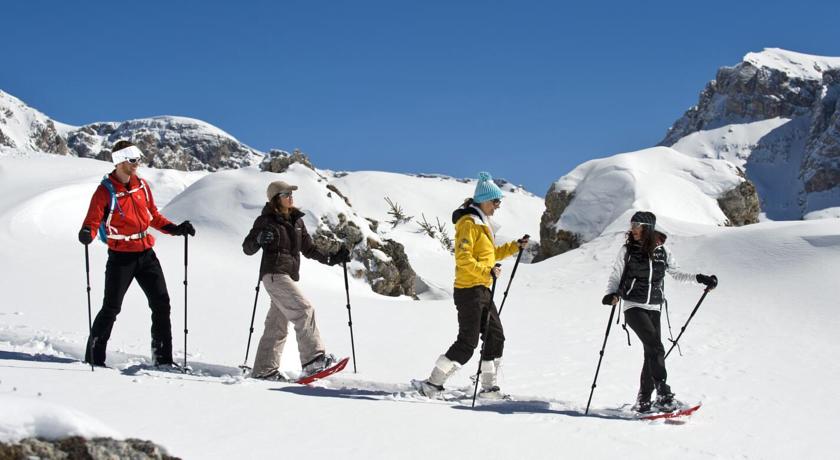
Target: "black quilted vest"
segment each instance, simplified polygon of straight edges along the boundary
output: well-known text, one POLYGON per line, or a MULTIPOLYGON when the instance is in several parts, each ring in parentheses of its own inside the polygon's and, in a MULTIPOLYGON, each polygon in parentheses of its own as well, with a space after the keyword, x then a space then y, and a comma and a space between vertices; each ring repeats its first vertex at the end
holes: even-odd
POLYGON ((643 251, 640 244, 632 243, 625 246, 627 250, 625 269, 620 288, 621 298, 626 301, 641 304, 662 304, 664 300, 663 286, 667 263, 667 254, 663 246, 657 246, 651 258, 643 251))

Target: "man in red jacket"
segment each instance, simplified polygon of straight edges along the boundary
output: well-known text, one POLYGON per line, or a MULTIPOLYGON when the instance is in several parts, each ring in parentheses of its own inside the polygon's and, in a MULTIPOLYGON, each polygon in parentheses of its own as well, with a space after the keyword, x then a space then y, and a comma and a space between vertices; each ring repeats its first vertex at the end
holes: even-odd
POLYGON ((153 250, 154 238, 149 231, 150 227, 171 235, 195 235, 195 229, 188 220, 176 226, 160 214, 155 204, 149 184, 136 174, 142 155, 141 150, 128 141, 119 141, 115 145, 111 155, 116 169, 105 178, 95 191, 78 237, 82 244, 90 244, 98 233, 107 241, 109 254, 106 268, 104 298, 102 308, 95 318, 87 345, 85 361, 97 366, 105 366, 106 348, 116 317, 119 313, 126 291, 135 278, 147 297, 152 313, 151 339, 152 357, 155 366, 173 365, 170 314, 170 301, 162 268, 153 250))

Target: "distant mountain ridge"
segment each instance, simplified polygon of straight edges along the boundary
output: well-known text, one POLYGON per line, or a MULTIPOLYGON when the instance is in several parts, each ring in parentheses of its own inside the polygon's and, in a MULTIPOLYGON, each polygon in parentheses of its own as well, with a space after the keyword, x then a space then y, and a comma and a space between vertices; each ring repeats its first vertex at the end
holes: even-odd
POLYGON ((195 171, 200 170, 214 171, 249 166, 262 160, 262 153, 242 143, 226 132, 208 123, 196 119, 173 116, 162 116, 118 122, 97 122, 78 127, 67 125, 54 120, 7 93, 0 91, 0 146, 23 151, 33 151, 109 160, 113 144, 122 139, 131 140, 142 149, 150 166, 160 168, 195 171))

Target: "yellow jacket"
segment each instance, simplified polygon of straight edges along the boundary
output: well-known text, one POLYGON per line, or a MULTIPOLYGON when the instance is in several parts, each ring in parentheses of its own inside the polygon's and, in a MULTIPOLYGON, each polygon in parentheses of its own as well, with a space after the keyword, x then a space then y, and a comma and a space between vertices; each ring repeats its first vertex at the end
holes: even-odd
POLYGON ((497 261, 517 253, 519 249, 518 241, 512 241, 501 246, 495 247, 492 230, 477 216, 470 214, 466 214, 459 218, 455 225, 455 288, 468 288, 480 285, 491 287, 492 283, 491 270, 497 261))

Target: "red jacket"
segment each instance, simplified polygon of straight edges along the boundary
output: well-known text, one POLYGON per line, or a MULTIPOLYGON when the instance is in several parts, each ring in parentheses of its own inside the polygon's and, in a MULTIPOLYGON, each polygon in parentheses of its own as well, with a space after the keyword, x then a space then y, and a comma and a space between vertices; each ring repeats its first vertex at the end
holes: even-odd
MULTIPOLYGON (((151 190, 147 182, 135 175, 130 178, 128 189, 118 180, 113 171, 108 177, 113 185, 117 196, 118 208, 111 215, 110 225, 106 227, 109 237, 107 242, 109 249, 120 252, 139 252, 152 248, 154 244, 154 238, 148 231, 150 226, 159 230, 172 223, 160 214, 154 202, 151 190), (132 236, 136 239, 125 239, 132 236)), ((91 229, 93 238, 97 238, 97 234, 100 224, 108 219, 111 200, 111 194, 101 183, 94 193, 86 216, 82 226, 91 229)))

